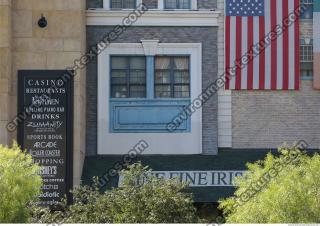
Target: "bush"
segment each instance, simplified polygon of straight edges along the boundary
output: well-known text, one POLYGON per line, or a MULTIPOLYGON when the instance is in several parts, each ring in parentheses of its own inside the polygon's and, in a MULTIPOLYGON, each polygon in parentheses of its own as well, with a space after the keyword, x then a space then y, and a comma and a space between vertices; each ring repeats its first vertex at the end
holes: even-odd
POLYGON ((78 187, 73 191, 74 195, 74 204, 70 206, 64 205, 61 211, 50 212, 48 209, 44 210, 37 207, 30 222, 41 223, 190 223, 197 222, 196 211, 190 194, 184 193, 185 185, 180 183, 176 180, 172 180, 158 179, 150 175, 150 169, 139 164, 130 165, 128 170, 122 171, 124 178, 123 187, 119 188, 115 188, 110 191, 101 194, 97 187, 91 188, 87 186, 78 187), (140 179, 143 174, 149 182, 144 184, 139 183, 138 177, 140 179))
POLYGON ((25 223, 27 220, 29 211, 27 205, 31 202, 35 200, 40 193, 40 190, 42 182, 41 177, 37 174, 39 169, 38 165, 33 164, 31 156, 25 152, 22 152, 15 142, 11 149, 0 144, 0 223, 25 223))
POLYGON ((320 222, 320 157, 317 153, 311 157, 295 148, 279 148, 281 155, 277 157, 269 153, 264 161, 260 161, 253 164, 248 164, 248 172, 242 177, 235 181, 239 184, 234 196, 220 202, 220 208, 224 210, 227 223, 313 223, 320 222))

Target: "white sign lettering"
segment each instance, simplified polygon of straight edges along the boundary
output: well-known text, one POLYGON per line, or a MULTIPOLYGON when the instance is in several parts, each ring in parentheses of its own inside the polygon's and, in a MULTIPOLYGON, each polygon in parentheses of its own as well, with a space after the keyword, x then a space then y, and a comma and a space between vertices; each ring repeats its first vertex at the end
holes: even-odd
MULTIPOLYGON (((205 187, 228 186, 234 186, 234 178, 243 175, 245 171, 236 170, 222 171, 215 170, 211 171, 153 171, 150 173, 158 178, 164 178, 169 179, 176 178, 182 182, 189 184, 189 187, 205 187)), ((122 187, 123 183, 123 177, 121 174, 119 177, 118 187, 122 187)), ((146 182, 145 178, 141 181, 144 183, 146 182)))

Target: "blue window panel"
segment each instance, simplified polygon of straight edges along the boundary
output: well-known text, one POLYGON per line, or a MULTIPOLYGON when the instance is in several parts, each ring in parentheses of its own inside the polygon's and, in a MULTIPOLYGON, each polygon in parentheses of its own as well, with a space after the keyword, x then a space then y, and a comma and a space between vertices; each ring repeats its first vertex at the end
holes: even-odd
MULTIPOLYGON (((190 99, 170 100, 157 100, 153 99, 147 100, 141 100, 137 99, 128 101, 124 100, 110 99, 110 132, 117 133, 172 133, 167 130, 167 126, 177 115, 183 111, 183 107, 190 105, 190 99)), ((183 132, 185 133, 191 131, 191 118, 188 116, 174 132, 179 133, 183 132)))
POLYGON ((154 57, 152 56, 148 56, 146 57, 147 65, 146 73, 147 75, 147 98, 149 99, 153 99, 154 97, 154 57))

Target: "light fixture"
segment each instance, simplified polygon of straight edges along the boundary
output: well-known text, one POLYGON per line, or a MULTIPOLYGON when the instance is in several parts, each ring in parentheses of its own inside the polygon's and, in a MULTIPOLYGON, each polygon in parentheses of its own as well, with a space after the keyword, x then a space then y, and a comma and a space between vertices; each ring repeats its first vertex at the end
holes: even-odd
POLYGON ((40 28, 45 28, 47 25, 47 21, 43 14, 41 14, 41 18, 39 19, 38 24, 40 28))

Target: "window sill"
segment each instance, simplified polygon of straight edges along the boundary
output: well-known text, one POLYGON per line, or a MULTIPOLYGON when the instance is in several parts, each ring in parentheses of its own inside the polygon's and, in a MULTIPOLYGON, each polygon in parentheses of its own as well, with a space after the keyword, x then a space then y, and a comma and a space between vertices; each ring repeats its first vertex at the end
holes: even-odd
MULTIPOLYGON (((110 113, 109 118, 110 124, 109 133, 169 133, 167 126, 182 110, 186 106, 190 105, 190 99, 132 99, 126 99, 124 100, 112 98, 110 101, 110 113)), ((176 129, 173 133, 189 133, 191 130, 191 117, 189 117, 185 120, 182 120, 181 124, 176 129)))
POLYGON ((300 80, 304 80, 311 81, 313 80, 313 76, 300 76, 300 80))

